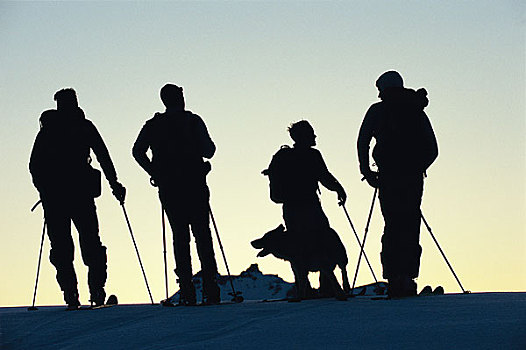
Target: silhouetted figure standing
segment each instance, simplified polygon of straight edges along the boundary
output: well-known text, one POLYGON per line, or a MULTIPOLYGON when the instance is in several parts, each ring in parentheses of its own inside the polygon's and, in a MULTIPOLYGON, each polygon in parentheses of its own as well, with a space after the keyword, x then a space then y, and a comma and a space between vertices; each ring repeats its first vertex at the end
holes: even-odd
POLYGON ((383 267, 383 277, 388 279, 389 285, 388 293, 392 297, 399 297, 415 295, 417 286, 413 279, 418 277, 422 249, 419 244, 419 239, 421 216, 420 208, 423 191, 423 181, 426 170, 434 161, 438 155, 437 142, 429 120, 423 109, 428 105, 427 93, 423 88, 416 91, 404 88, 402 78, 395 70, 381 74, 376 83, 381 101, 372 105, 367 112, 359 132, 358 141, 358 153, 361 172, 371 186, 379 188, 379 197, 385 224, 382 240, 381 260, 383 267), (371 171, 369 161, 369 148, 372 137, 376 142, 372 155, 378 167, 378 173, 371 171))
MULTIPOLYGON (((293 147, 284 146, 274 155, 268 169, 262 173, 268 175, 271 183, 271 199, 277 203, 283 203, 283 217, 288 234, 297 234, 300 239, 315 241, 319 238, 309 236, 332 230, 326 216, 322 209, 318 194, 320 183, 329 190, 337 192, 339 203, 344 204, 346 200, 346 195, 345 191, 338 181, 329 171, 321 154, 317 149, 313 148, 316 144, 316 136, 312 127, 308 121, 302 120, 291 125, 288 130, 294 143, 293 147)), ((332 289, 325 276, 320 275, 320 292, 330 294, 332 289)), ((327 237, 337 236, 336 232, 327 233, 327 237)), ((343 289, 349 289, 345 285, 343 289)))
POLYGON ((156 113, 153 118, 147 121, 141 130, 133 147, 133 156, 142 168, 150 175, 153 184, 158 186, 160 200, 172 227, 177 276, 181 292, 181 304, 192 305, 196 303, 195 289, 192 280, 192 271, 190 251, 190 226, 195 239, 203 277, 204 302, 212 304, 220 302, 220 292, 216 280, 217 268, 209 224, 209 189, 205 178, 211 168, 209 163, 204 161, 203 157, 209 159, 214 155, 216 148, 201 117, 185 109, 185 102, 182 88, 172 84, 167 84, 161 89, 160 96, 166 108, 165 113, 156 113), (146 153, 151 148, 152 156, 151 160, 146 153))
POLYGON ((94 199, 101 194, 100 172, 91 167, 90 151, 93 151, 113 191, 114 196, 122 203, 125 198, 125 189, 117 180, 117 175, 108 151, 100 134, 92 122, 85 118, 83 110, 79 108, 75 91, 71 89, 62 89, 53 96, 57 104, 57 109, 44 111, 40 119, 41 127, 34 144, 29 165, 35 187, 38 189, 43 206, 46 225, 51 244, 50 261, 55 266, 57 273, 56 277, 69 308, 75 309, 80 305, 76 276, 73 263, 74 257, 74 246, 71 234, 71 220, 74 224, 79 234, 80 247, 84 264, 89 267, 88 280, 91 302, 98 306, 105 302, 104 286, 107 278, 107 261, 106 248, 101 243, 94 199))

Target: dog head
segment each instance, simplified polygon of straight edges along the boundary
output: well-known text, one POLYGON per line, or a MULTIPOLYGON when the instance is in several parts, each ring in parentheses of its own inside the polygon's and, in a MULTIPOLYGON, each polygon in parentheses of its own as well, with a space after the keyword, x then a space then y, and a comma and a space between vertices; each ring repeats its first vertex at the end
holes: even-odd
POLYGON ((262 257, 266 256, 270 254, 275 254, 277 248, 278 249, 283 238, 285 230, 284 226, 281 223, 279 226, 272 230, 264 234, 264 236, 251 242, 252 246, 257 249, 262 249, 258 252, 257 257, 262 257))

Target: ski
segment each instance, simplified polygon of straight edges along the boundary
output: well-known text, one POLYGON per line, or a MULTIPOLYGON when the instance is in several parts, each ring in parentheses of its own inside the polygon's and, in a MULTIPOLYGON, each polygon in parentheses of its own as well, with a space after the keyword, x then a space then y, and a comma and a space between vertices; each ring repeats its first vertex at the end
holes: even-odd
POLYGON ((239 302, 231 301, 223 301, 219 303, 198 303, 191 305, 193 304, 185 304, 173 303, 170 301, 162 301, 160 304, 161 306, 166 307, 201 307, 214 306, 231 305, 240 304, 239 302))
POLYGON ((259 303, 264 303, 281 302, 285 302, 289 301, 289 298, 278 298, 276 299, 265 299, 257 301, 259 303))
POLYGON ((105 304, 93 306, 82 306, 82 305, 77 308, 67 308, 66 311, 90 310, 94 310, 112 307, 118 305, 118 301, 117 296, 112 294, 108 298, 105 304))
POLYGON ((208 303, 204 302, 192 304, 183 304, 176 302, 171 301, 170 299, 171 298, 160 301, 160 305, 164 307, 201 307, 205 306, 226 305, 239 304, 243 302, 245 300, 242 298, 237 297, 229 301, 222 301, 218 303, 208 303))
POLYGON ((392 298, 387 295, 383 296, 373 297, 369 299, 374 300, 399 300, 412 298, 419 297, 428 297, 433 296, 444 295, 444 289, 442 286, 438 286, 433 290, 431 286, 427 285, 421 290, 421 292, 416 295, 413 296, 401 297, 392 298))

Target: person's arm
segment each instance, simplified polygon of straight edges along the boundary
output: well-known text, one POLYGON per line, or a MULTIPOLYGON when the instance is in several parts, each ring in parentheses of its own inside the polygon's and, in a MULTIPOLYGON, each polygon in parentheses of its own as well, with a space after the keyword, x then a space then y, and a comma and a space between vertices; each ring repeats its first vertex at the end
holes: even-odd
POLYGON ((367 175, 371 171, 370 166, 369 156, 370 144, 372 139, 374 135, 375 123, 375 107, 374 105, 369 108, 366 114, 360 128, 357 141, 358 158, 359 162, 360 171, 363 175, 367 175))
POLYGON ((345 204, 347 196, 345 191, 343 187, 334 176, 330 173, 322 156, 320 152, 317 152, 317 156, 318 160, 317 160, 320 173, 319 181, 323 186, 332 191, 335 191, 338 195, 339 204, 341 205, 345 204))
POLYGON ((139 134, 133 146, 132 150, 132 154, 134 158, 141 167, 149 174, 151 178, 155 178, 153 171, 152 162, 148 156, 147 157, 147 152, 150 147, 150 144, 148 134, 148 125, 144 125, 139 134))
POLYGON ((203 120, 199 116, 195 115, 198 141, 198 144, 200 148, 200 155, 205 158, 209 159, 212 158, 216 151, 216 147, 209 134, 206 126, 203 120))
POLYGON ((115 197, 122 203, 124 203, 126 189, 118 182, 116 170, 115 169, 108 150, 100 134, 94 125, 89 121, 87 120, 89 145, 93 151, 109 183, 115 197))
POLYGON ((369 151, 371 141, 375 134, 378 104, 375 104, 369 108, 365 116, 359 131, 357 143, 358 156, 360 172, 372 187, 378 187, 377 174, 370 169, 369 151))
POLYGON ((30 158, 29 166, 29 170, 31 174, 33 183, 39 192, 43 190, 41 181, 42 175, 42 171, 45 165, 43 164, 42 159, 44 159, 44 154, 43 156, 44 151, 42 131, 39 131, 34 142, 30 158))
POLYGON ((436 138, 431 124, 429 119, 424 112, 423 132, 424 150, 424 156, 422 160, 422 167, 425 172, 429 167, 436 159, 438 156, 438 146, 436 138))

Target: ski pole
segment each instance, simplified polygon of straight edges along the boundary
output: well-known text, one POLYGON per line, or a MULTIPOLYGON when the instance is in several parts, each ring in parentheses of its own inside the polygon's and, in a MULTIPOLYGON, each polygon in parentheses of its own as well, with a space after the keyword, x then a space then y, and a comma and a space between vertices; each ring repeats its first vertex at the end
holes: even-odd
MULTIPOLYGON (((45 218, 44 218, 42 234, 41 238, 39 255, 37 267, 36 279, 35 283, 33 299, 31 307, 28 307, 28 310, 31 311, 37 310, 39 309, 35 307, 36 296, 39 277, 39 273, 40 269, 42 252, 44 240, 45 236, 46 226, 45 218)), ((32 212, 43 202, 40 200, 38 200, 31 209, 31 213, 32 212)))
POLYGON ((362 253, 364 252, 364 249, 370 222, 372 215, 375 201, 378 190, 378 188, 375 188, 371 205, 366 225, 365 229, 364 236, 361 246, 360 252, 357 265, 356 270, 353 281, 350 297, 353 297, 353 292, 355 287, 355 283, 357 278, 358 273, 361 260, 362 253))
POLYGON ((168 285, 167 266, 167 259, 166 240, 165 219, 165 214, 163 206, 161 204, 162 226, 163 246, 164 265, 165 285, 166 301, 168 298, 168 285))
POLYGON ((42 233, 40 245, 40 249, 37 267, 36 279, 35 283, 33 299, 32 304, 33 305, 27 309, 30 311, 38 310, 35 306, 36 296, 39 277, 39 273, 40 269, 42 252, 43 248, 44 238, 45 238, 46 224, 45 220, 44 220, 42 233))
MULTIPOLYGON (((343 203, 342 207, 347 218, 350 224, 352 230, 355 236, 360 247, 361 247, 361 242, 357 233, 352 222, 347 210, 344 204, 343 203)), ((373 270, 365 251, 364 249, 363 253, 366 261, 368 265, 373 277, 375 281, 375 283, 378 283, 378 281, 373 270)))
POLYGON ((126 222, 135 248, 140 266, 143 274, 146 285, 152 305, 154 305, 155 304, 152 297, 147 279, 143 266, 140 256, 134 237, 131 225, 124 205, 124 202, 121 202, 121 207, 122 207, 126 222))
POLYGON ((235 288, 234 287, 232 276, 231 276, 226 257, 223 246, 221 242, 221 241, 218 230, 212 211, 211 206, 209 206, 209 211, 216 234, 217 238, 226 268, 228 276, 232 291, 233 301, 237 302, 238 303, 243 301, 243 297, 241 296, 241 292, 236 292, 235 288))
POLYGON ((432 231, 431 227, 430 227, 422 213, 421 212, 421 217, 425 225, 431 236, 438 248, 448 266, 455 278, 461 289, 464 294, 466 294, 470 293, 470 291, 466 291, 463 287, 452 266, 449 262, 445 254, 441 248, 439 244, 432 231))

